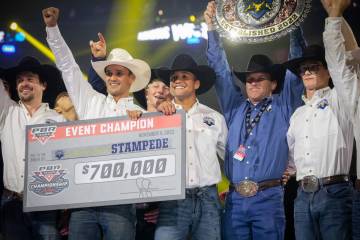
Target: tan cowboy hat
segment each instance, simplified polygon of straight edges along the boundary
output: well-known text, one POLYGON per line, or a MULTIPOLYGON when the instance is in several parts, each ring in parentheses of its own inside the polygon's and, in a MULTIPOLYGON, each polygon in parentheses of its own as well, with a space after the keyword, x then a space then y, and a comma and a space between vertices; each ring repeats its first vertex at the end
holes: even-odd
POLYGON ((134 92, 138 91, 146 87, 150 80, 151 72, 150 66, 144 61, 139 59, 135 59, 125 50, 120 48, 116 48, 111 51, 106 60, 102 61, 91 62, 94 69, 99 76, 104 80, 106 79, 105 68, 110 65, 120 65, 129 69, 135 76, 135 80, 131 86, 129 91, 134 92))

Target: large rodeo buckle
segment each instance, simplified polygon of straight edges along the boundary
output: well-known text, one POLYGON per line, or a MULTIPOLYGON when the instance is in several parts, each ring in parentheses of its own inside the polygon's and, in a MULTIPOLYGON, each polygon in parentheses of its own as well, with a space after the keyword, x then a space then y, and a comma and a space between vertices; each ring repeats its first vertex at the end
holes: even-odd
POLYGON ((301 184, 301 186, 304 192, 311 193, 313 193, 319 190, 319 181, 317 177, 313 175, 309 175, 311 176, 306 176, 302 179, 301 184))
POLYGON ((235 188, 237 192, 241 195, 245 197, 251 197, 256 195, 258 191, 258 187, 259 188, 257 183, 253 181, 248 180, 244 180, 237 184, 236 184, 235 188))

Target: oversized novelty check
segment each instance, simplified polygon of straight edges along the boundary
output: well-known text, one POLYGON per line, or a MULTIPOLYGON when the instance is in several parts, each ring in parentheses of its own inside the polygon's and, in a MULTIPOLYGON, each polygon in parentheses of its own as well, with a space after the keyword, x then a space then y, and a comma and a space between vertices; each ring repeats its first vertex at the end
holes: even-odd
POLYGON ((184 112, 180 111, 175 115, 167 116, 157 113, 146 113, 138 121, 132 121, 125 117, 110 118, 51 124, 33 125, 27 127, 26 152, 26 172, 24 198, 24 211, 35 211, 110 205, 180 199, 185 197, 185 146, 185 123, 184 112))

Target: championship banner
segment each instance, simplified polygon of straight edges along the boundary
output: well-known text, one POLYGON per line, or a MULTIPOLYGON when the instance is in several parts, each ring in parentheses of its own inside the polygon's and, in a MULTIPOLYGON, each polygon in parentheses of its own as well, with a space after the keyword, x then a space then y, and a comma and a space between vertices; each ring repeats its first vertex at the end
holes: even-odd
POLYGON ((169 117, 159 113, 146 113, 136 121, 132 121, 125 117, 121 117, 27 126, 25 182, 24 199, 24 212, 37 211, 123 204, 148 202, 179 199, 185 198, 185 114, 182 110, 169 117))
POLYGON ((308 14, 311 8, 311 0, 216 0, 216 15, 213 21, 216 28, 220 35, 233 41, 249 43, 258 43, 272 41, 286 35, 300 25, 300 24, 308 14))

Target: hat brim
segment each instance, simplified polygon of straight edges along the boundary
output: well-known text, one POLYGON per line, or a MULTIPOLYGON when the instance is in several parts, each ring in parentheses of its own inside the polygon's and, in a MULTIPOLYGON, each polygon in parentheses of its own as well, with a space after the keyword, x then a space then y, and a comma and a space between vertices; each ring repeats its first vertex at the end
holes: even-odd
POLYGON ((24 72, 31 72, 35 73, 39 75, 40 81, 45 82, 47 86, 44 92, 42 102, 45 102, 49 104, 50 108, 54 108, 56 96, 60 93, 66 91, 66 88, 63 81, 61 73, 57 68, 51 65, 45 64, 44 65, 40 65, 36 67, 30 66, 17 66, 10 68, 6 69, 3 74, 4 79, 9 83, 10 88, 11 96, 13 100, 18 101, 19 99, 16 87, 16 78, 19 73, 24 72))
POLYGON ((242 72, 234 71, 233 72, 238 79, 245 84, 246 84, 246 76, 249 74, 259 72, 265 72, 270 74, 273 81, 274 79, 277 83, 277 86, 273 93, 277 94, 281 92, 283 87, 283 84, 286 72, 286 68, 281 64, 273 64, 271 67, 265 68, 261 70, 253 71, 246 71, 242 72))
POLYGON ((185 69, 187 68, 171 69, 162 68, 156 70, 156 74, 161 78, 166 80, 170 82, 170 76, 176 71, 187 71, 193 73, 200 82, 200 87, 196 90, 196 94, 199 95, 203 94, 210 90, 214 84, 215 83, 216 75, 213 69, 208 66, 204 65, 200 65, 195 69, 185 69))
POLYGON ((141 60, 137 59, 133 59, 125 62, 123 61, 101 61, 91 62, 92 65, 97 74, 104 80, 106 80, 105 68, 110 65, 120 65, 127 68, 133 73, 135 77, 135 81, 132 84, 130 88, 129 92, 136 92, 140 90, 145 88, 148 84, 150 80, 151 74, 151 70, 148 64, 145 62, 141 60))
POLYGON ((285 66, 285 67, 295 74, 295 75, 300 76, 298 70, 301 64, 302 63, 306 61, 311 60, 321 61, 324 65, 325 66, 327 66, 325 58, 322 57, 317 55, 312 55, 314 56, 309 56, 292 59, 282 64, 285 66))

